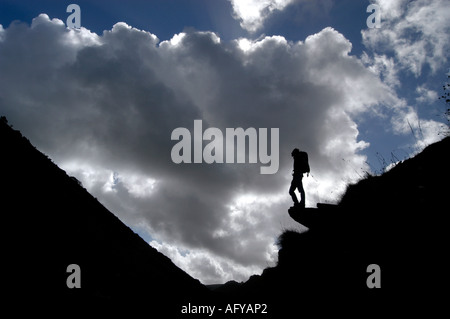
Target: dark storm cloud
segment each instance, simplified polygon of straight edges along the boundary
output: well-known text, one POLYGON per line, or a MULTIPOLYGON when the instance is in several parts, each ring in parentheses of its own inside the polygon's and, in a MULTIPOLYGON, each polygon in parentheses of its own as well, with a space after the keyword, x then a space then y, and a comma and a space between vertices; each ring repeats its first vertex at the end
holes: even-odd
POLYGON ((358 177, 355 171, 366 169, 365 157, 357 153, 368 144, 358 140, 358 130, 353 118, 363 115, 382 102, 393 105, 398 99, 358 58, 350 55, 351 43, 335 30, 327 28, 301 42, 291 43, 280 37, 268 37, 254 42, 244 39, 222 43, 215 33, 192 31, 174 36, 173 40, 160 43, 156 36, 121 23, 99 36, 84 29, 68 30, 61 21, 40 14, 30 26, 19 24, 0 30, 0 111, 36 145, 70 173, 77 176, 90 191, 123 220, 132 225, 144 225, 158 242, 152 243, 176 260, 185 269, 207 281, 243 278, 274 259, 273 241, 281 228, 290 224, 284 211, 288 207, 290 199, 286 192, 291 170, 290 151, 297 146, 309 152, 314 179, 305 179, 310 206, 320 199, 334 200, 346 183, 358 177), (194 119, 203 119, 203 127, 232 128, 280 128, 280 168, 277 174, 263 176, 259 172, 260 164, 174 164, 169 156, 172 147, 171 132, 178 127, 185 127, 192 131, 194 119), (193 265, 202 265, 202 272, 193 265))

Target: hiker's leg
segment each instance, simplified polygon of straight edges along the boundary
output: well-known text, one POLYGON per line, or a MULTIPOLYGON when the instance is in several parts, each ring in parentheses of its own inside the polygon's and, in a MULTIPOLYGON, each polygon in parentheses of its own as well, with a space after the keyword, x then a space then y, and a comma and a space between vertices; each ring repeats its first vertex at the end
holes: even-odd
POLYGON ((295 183, 295 179, 294 177, 291 183, 291 185, 289 189, 289 194, 291 195, 292 199, 294 202, 294 204, 298 204, 298 200, 296 194, 295 195, 295 190, 297 187, 297 185, 295 183))
POLYGON ((304 207, 305 205, 305 193, 302 182, 302 177, 300 177, 299 181, 297 185, 298 185, 297 187, 299 191, 301 196, 301 200, 300 202, 304 207))

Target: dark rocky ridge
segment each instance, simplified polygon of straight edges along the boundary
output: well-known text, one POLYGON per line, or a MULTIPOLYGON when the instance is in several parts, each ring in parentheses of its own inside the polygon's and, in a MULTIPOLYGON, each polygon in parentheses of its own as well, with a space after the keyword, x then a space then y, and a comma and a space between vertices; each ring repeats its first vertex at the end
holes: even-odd
MULTIPOLYGON (((156 251, 104 207, 81 186, 76 179, 70 177, 30 144, 19 132, 11 129, 3 119, 0 123, 1 175, 2 249, 3 289, 7 295, 5 305, 20 313, 47 313, 57 305, 70 309, 91 310, 94 305, 103 314, 115 314, 120 309, 133 309, 151 317, 156 314, 170 319, 180 315, 181 306, 189 304, 208 305, 225 308, 228 303, 266 303, 268 313, 264 318, 300 317, 306 313, 363 317, 373 315, 417 313, 418 308, 424 308, 428 317, 443 301, 446 282, 448 232, 446 221, 449 172, 449 138, 428 147, 420 154, 399 164, 381 176, 369 177, 348 188, 339 205, 310 208, 293 214, 293 218, 310 228, 306 233, 287 231, 279 236, 279 261, 277 266, 265 269, 262 275, 254 275, 245 283, 231 282, 215 288, 213 293, 177 267, 166 257, 156 251), (368 264, 378 264, 381 268, 381 289, 368 289, 366 284, 368 264), (68 264, 78 264, 81 268, 81 289, 67 289, 68 264)), ((217 313, 213 317, 237 318, 245 316, 217 313)))
POLYGON ((175 310, 175 306, 196 298, 208 299, 209 291, 199 282, 174 265, 171 260, 150 246, 86 191, 75 178, 69 176, 42 153, 35 149, 25 137, 9 127, 3 118, 0 124, 1 174, 0 184, 2 215, 2 262, 6 279, 3 287, 7 293, 9 303, 19 305, 18 309, 31 311, 33 304, 48 310, 59 304, 72 305, 76 308, 89 308, 94 305, 114 311, 115 306, 136 305, 154 313, 153 305, 162 310, 166 305, 175 310), (69 274, 66 270, 69 264, 78 264, 81 269, 81 289, 69 289, 65 283, 69 274))
POLYGON ((230 282, 214 290, 225 296, 238 295, 252 296, 256 299, 267 298, 272 301, 277 312, 285 315, 310 313, 326 315, 335 314, 358 317, 379 316, 387 313, 404 315, 409 314, 421 315, 420 309, 428 316, 446 304, 442 290, 446 277, 449 234, 447 221, 450 172, 450 137, 427 147, 419 154, 397 165, 381 176, 369 176, 354 185, 350 185, 338 205, 320 205, 316 208, 308 208, 301 210, 289 210, 290 217, 310 228, 305 232, 286 231, 279 236, 279 260, 277 266, 265 269, 262 275, 255 275, 244 283, 230 282), (372 264, 380 265, 381 272, 381 289, 369 289, 366 283, 368 276, 367 267, 372 264))

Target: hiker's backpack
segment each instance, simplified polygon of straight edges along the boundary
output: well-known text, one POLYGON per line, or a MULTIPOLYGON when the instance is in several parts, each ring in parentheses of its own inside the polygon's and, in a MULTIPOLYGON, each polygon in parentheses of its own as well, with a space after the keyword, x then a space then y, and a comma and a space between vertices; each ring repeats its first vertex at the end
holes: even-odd
POLYGON ((296 156, 295 162, 296 162, 294 169, 295 172, 299 171, 301 173, 309 173, 310 171, 310 169, 308 161, 308 155, 306 152, 300 151, 296 156))

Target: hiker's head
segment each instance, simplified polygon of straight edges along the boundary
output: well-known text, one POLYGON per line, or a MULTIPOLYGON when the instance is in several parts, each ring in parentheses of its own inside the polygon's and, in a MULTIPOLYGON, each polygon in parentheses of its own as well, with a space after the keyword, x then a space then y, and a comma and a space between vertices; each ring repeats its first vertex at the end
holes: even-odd
POLYGON ((293 157, 301 152, 300 151, 298 148, 295 148, 291 153, 291 154, 293 157))

